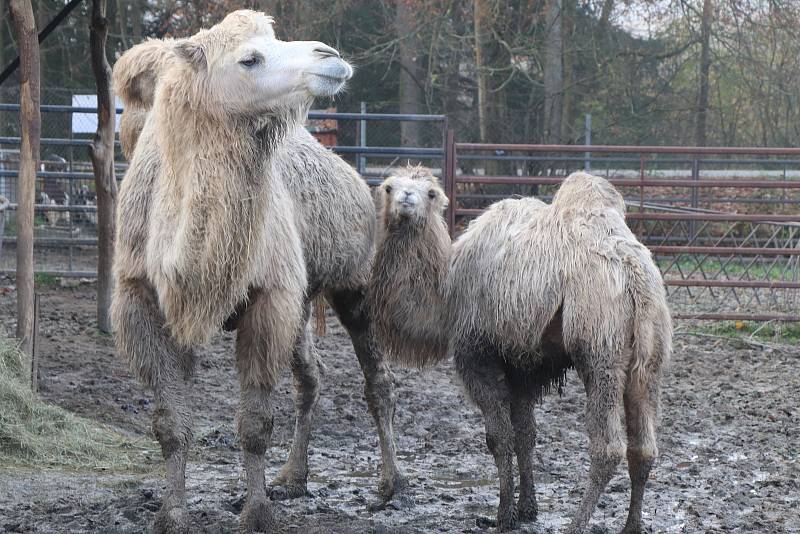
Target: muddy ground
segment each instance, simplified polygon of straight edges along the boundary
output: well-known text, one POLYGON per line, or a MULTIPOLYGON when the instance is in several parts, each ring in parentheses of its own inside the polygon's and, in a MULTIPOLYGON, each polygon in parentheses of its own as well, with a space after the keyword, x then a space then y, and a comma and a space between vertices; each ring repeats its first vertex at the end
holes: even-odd
MULTIPOLYGON (((652 532, 800 532, 800 475, 798 433, 800 418, 800 349, 765 347, 701 336, 677 335, 673 366, 664 386, 664 409, 660 445, 662 454, 652 474, 645 500, 644 522, 652 532)), ((375 499, 380 458, 376 434, 362 394, 363 381, 353 351, 341 327, 330 317, 328 335, 316 341, 327 367, 311 445, 309 495, 295 500, 274 502, 275 511, 288 532, 478 532, 487 528, 476 518, 493 516, 498 499, 494 466, 484 444, 482 419, 453 383, 450 364, 425 372, 396 370, 398 402, 395 424, 401 466, 411 483, 407 494, 382 511, 370 512, 367 505, 375 499)), ((93 333, 94 287, 86 285, 73 289, 52 288, 41 291, 40 392, 44 399, 133 435, 148 436, 152 395, 143 391, 113 350, 111 340, 93 333)), ((146 532, 160 503, 164 487, 157 456, 147 474, 79 472, 0 466, 0 532, 146 532)), ((220 335, 201 354, 194 393, 196 441, 188 469, 189 508, 194 532, 230 532, 235 530, 245 488, 233 422, 238 393, 232 361, 232 336, 220 335)), ((552 393, 538 408, 537 476, 540 520, 520 529, 525 532, 551 532, 561 530, 579 501, 581 484, 588 470, 587 439, 583 430, 584 393, 573 372, 561 396, 552 393)), ((625 522, 629 485, 623 461, 593 516, 593 532, 617 532, 625 522)), ((276 473, 287 454, 292 432, 292 393, 288 370, 276 393, 274 446, 268 453, 268 476, 276 473)), ((6 332, 14 332, 14 293, 0 294, 0 320, 6 332)))

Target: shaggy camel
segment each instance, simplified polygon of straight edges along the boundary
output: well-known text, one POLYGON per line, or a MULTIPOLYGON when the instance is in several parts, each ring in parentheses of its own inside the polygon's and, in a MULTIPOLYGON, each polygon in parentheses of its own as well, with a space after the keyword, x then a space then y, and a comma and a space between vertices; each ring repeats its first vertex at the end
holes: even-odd
POLYGON ((377 426, 383 462, 380 485, 381 498, 388 499, 406 483, 397 468, 392 425, 394 410, 393 378, 375 341, 364 298, 372 259, 375 225, 374 204, 367 185, 349 165, 320 145, 302 126, 314 96, 334 96, 352 75, 352 69, 333 48, 319 42, 286 42, 275 39, 270 16, 250 11, 236 11, 215 26, 184 40, 150 40, 124 53, 114 69, 115 88, 127 107, 121 119, 122 145, 131 162, 119 193, 113 313, 118 348, 144 384, 155 392, 153 428, 166 462, 168 488, 153 529, 158 532, 188 531, 184 468, 192 438, 191 411, 186 398, 195 364, 194 350, 222 326, 237 329, 236 366, 242 390, 237 422, 247 478, 247 499, 239 521, 242 531, 270 531, 275 527, 266 492, 264 458, 273 428, 271 393, 282 370, 291 365, 296 390, 294 438, 288 460, 274 482, 293 496, 305 495, 312 416, 319 394, 319 368, 309 326, 310 302, 321 294, 330 303, 350 335, 365 378, 365 396, 377 426))
POLYGON ((643 490, 657 452, 656 433, 662 370, 671 353, 671 323, 661 276, 646 248, 638 242, 625 224, 623 198, 606 180, 582 173, 573 174, 564 181, 550 206, 532 198, 500 201, 471 223, 463 235, 451 246, 442 212, 448 201, 429 170, 417 167, 402 171, 386 180, 376 193, 379 212, 378 244, 370 284, 370 304, 374 312, 377 337, 389 356, 421 367, 453 354, 456 370, 466 390, 485 416, 487 445, 496 462, 500 480, 499 530, 513 529, 517 520, 535 521, 537 512, 533 473, 533 450, 535 438, 534 403, 552 387, 561 384, 568 369, 575 368, 587 392, 586 422, 590 439, 590 473, 583 500, 568 529, 578 533, 586 527, 597 502, 626 449, 632 490, 625 532, 640 532, 643 490), (517 456, 521 485, 518 505, 514 503, 513 453, 517 456), (623 406, 627 425, 627 448, 622 414, 623 406))

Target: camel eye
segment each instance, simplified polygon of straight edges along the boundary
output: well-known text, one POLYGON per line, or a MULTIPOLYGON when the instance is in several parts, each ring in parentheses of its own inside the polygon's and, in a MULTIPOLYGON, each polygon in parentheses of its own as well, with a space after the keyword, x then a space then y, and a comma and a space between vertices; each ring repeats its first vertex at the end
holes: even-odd
POLYGON ((385 189, 386 193, 389 194, 392 192, 392 187, 390 186, 386 186, 385 189))
POLYGON ((238 62, 243 66, 249 68, 251 68, 260 63, 260 57, 255 55, 244 58, 238 62))
POLYGON ((434 190, 429 190, 428 192, 428 196, 430 199, 434 199, 437 195, 437 192, 434 190))

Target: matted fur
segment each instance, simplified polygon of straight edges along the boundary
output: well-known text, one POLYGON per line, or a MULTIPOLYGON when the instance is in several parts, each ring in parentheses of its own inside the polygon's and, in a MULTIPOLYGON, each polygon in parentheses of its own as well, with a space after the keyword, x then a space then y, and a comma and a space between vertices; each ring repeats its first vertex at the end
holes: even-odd
MULTIPOLYGON (((542 333, 561 308, 563 323, 563 342, 567 351, 585 350, 621 353, 634 339, 634 359, 623 364, 639 370, 647 365, 647 359, 657 351, 663 359, 670 354, 671 324, 661 277, 647 248, 640 244, 625 223, 623 197, 604 179, 577 172, 564 181, 550 206, 533 198, 500 200, 472 222, 450 249, 441 205, 427 211, 429 216, 413 226, 388 217, 388 198, 384 193, 378 196, 380 228, 371 291, 382 338, 394 349, 392 354, 406 363, 419 366, 428 364, 433 354, 443 359, 441 331, 452 341, 478 333, 512 352, 532 354, 531 349, 540 346, 542 333)), ((442 194, 433 177, 417 169, 401 172, 387 180, 383 187, 404 179, 430 183, 442 194)))
POLYGON ((486 420, 486 443, 496 462, 500 483, 498 530, 514 529, 517 518, 535 519, 537 512, 531 459, 536 435, 532 406, 547 390, 562 383, 566 370, 574 366, 585 385, 590 465, 589 485, 567 531, 581 533, 589 521, 599 497, 621 458, 627 453, 632 489, 626 531, 640 532, 642 494, 657 451, 656 439, 661 373, 670 356, 672 329, 661 276, 648 250, 638 242, 625 223, 623 198, 606 180, 583 173, 571 174, 563 183, 550 206, 532 198, 499 201, 471 223, 451 248, 442 216, 441 190, 427 171, 416 169, 401 172, 385 182, 394 192, 378 194, 381 227, 371 285, 380 335, 392 349, 392 356, 419 367, 446 356, 448 344, 457 373, 469 397, 479 406, 486 420), (515 504, 512 456, 516 453, 521 485, 519 504, 515 504), (418 192, 436 190, 429 198, 418 192))
MULTIPOLYGON (((373 203, 367 186, 348 164, 322 146, 303 128, 304 106, 262 116, 231 115, 215 105, 201 73, 191 67, 185 53, 201 42, 205 61, 212 61, 254 33, 274 36, 271 16, 239 10, 211 29, 186 40, 148 40, 123 54, 114 69, 115 87, 124 101, 125 149, 132 162, 121 187, 115 271, 117 278, 147 278, 155 288, 167 326, 181 347, 204 343, 239 303, 247 300, 248 287, 283 288, 296 297, 284 316, 284 331, 276 337, 291 346, 300 329, 302 301, 328 288, 356 288, 366 284, 370 268, 375 224, 373 203)), ((275 361, 275 372, 288 362, 275 361)))
POLYGON ((420 367, 441 360, 446 353, 448 345, 448 332, 443 311, 445 307, 441 297, 441 289, 446 277, 450 253, 450 241, 445 223, 438 213, 446 206, 447 199, 436 180, 426 168, 410 167, 399 171, 383 183, 375 192, 378 209, 379 229, 378 246, 371 276, 369 300, 375 319, 376 336, 386 349, 389 356, 399 361, 412 362, 420 367), (387 189, 402 184, 415 184, 426 201, 426 212, 413 220, 404 219, 391 212, 392 204, 387 189), (431 192, 435 195, 432 200, 426 196, 431 192), (413 262, 408 261, 409 256, 414 258, 413 262))

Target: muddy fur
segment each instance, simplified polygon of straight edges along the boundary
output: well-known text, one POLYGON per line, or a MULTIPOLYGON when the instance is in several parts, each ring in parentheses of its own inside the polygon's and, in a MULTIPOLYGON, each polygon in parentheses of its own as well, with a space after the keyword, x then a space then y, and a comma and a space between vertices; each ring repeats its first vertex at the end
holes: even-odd
POLYGON ((498 524, 501 530, 513 528, 518 519, 532 520, 537 513, 529 458, 535 432, 530 405, 553 387, 561 387, 567 370, 574 367, 584 382, 588 397, 586 421, 590 437, 590 480, 583 502, 568 530, 578 532, 586 527, 600 494, 626 449, 634 488, 626 529, 637 532, 641 525, 641 498, 649 470, 657 453, 656 433, 661 375, 671 351, 672 328, 662 280, 647 248, 640 244, 625 223, 623 197, 606 180, 584 173, 573 173, 563 182, 550 206, 532 198, 499 201, 474 221, 450 248, 442 215, 441 189, 426 169, 408 169, 388 179, 378 191, 379 237, 370 288, 380 337, 398 360, 421 367, 452 353, 459 378, 486 418, 487 444, 498 466, 501 482, 498 524), (517 453, 523 485, 519 504, 515 507, 512 458, 517 453), (627 426, 627 441, 623 427, 623 404, 627 426), (401 202, 410 195, 420 202, 401 202))
POLYGON ((330 94, 340 89, 327 74, 318 79, 308 72, 326 68, 342 81, 353 71, 324 43, 275 41, 271 17, 251 11, 236 11, 215 27, 186 39, 145 42, 122 56, 115 72, 115 84, 125 103, 126 151, 132 160, 120 189, 115 264, 116 291, 111 313, 117 330, 117 346, 144 384, 154 389, 156 404, 153 425, 166 459, 168 490, 153 530, 186 529, 185 463, 192 440, 191 410, 185 401, 194 364, 192 348, 203 344, 222 327, 237 330, 236 363, 242 394, 236 421, 247 474, 248 498, 240 523, 245 532, 271 524, 264 479, 264 454, 272 432, 271 393, 280 373, 291 366, 297 388, 297 422, 289 459, 275 482, 286 487, 290 496, 305 495, 310 424, 318 396, 319 371, 308 324, 312 299, 321 295, 334 302, 340 318, 361 317, 348 328, 364 373, 370 408, 377 425, 383 459, 381 494, 388 500, 404 480, 397 470, 392 427, 394 404, 391 376, 373 336, 363 302, 373 253, 375 224, 374 205, 367 185, 348 164, 319 144, 303 126, 313 95, 330 94), (254 54, 263 59, 251 67, 241 62, 254 54))

